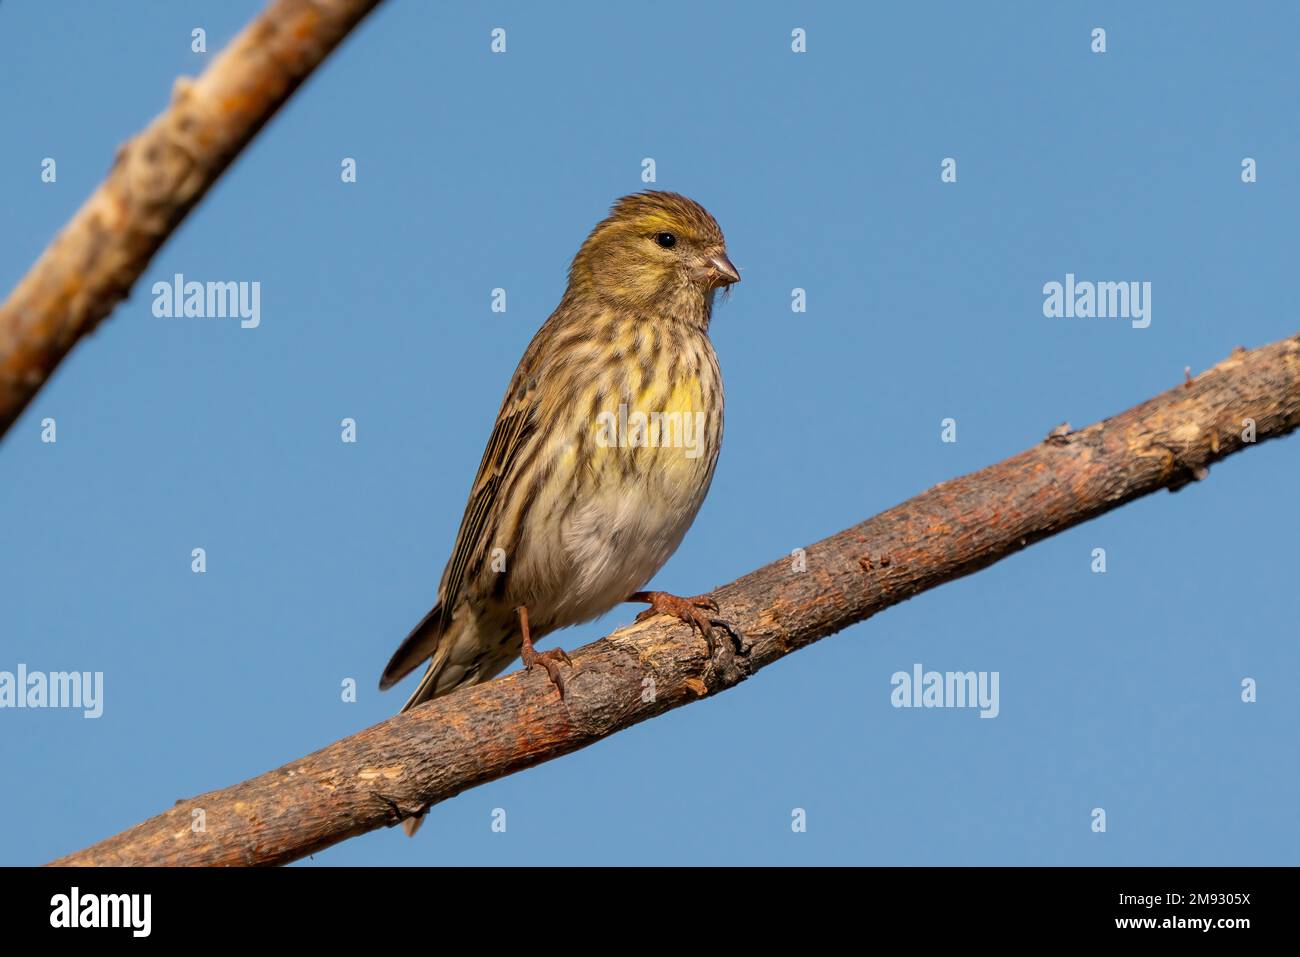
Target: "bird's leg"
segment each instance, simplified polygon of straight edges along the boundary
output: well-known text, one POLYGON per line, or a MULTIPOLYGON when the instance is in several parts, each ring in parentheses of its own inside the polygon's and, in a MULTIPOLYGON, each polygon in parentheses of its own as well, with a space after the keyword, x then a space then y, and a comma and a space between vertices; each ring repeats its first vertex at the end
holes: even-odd
POLYGON ((632 594, 626 601, 647 603, 651 606, 636 616, 636 621, 641 621, 659 614, 669 615, 694 626, 706 640, 712 657, 720 651, 719 641, 714 631, 715 627, 725 632, 739 654, 746 654, 750 646, 749 642, 730 622, 715 616, 719 609, 717 602, 707 595, 702 595, 684 598, 660 591, 640 591, 632 594))
POLYGON ((552 682, 560 692, 562 700, 566 692, 565 680, 557 662, 561 661, 568 665, 573 666, 570 657, 561 648, 540 652, 536 651, 531 640, 527 610, 526 606, 520 605, 517 609, 522 639, 522 648, 521 659, 528 669, 540 666, 546 670, 552 682))

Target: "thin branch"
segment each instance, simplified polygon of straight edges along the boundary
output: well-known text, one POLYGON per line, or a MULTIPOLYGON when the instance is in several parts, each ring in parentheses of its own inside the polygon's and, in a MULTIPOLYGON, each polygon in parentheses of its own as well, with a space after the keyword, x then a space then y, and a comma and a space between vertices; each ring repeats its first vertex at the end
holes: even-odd
POLYGON ((286 863, 360 833, 386 826, 477 785, 576 750, 641 721, 723 690, 785 655, 939 584, 967 575, 1041 539, 1162 488, 1176 489, 1207 474, 1209 465, 1256 442, 1281 436, 1300 426, 1300 341, 1298 336, 1251 351, 1238 350, 1215 368, 1122 414, 1074 433, 1065 425, 1028 450, 983 470, 945 483, 806 549, 806 571, 786 557, 715 591, 723 614, 753 642, 747 654, 735 655, 726 644, 711 661, 704 642, 682 625, 661 617, 626 627, 577 651, 564 702, 544 674, 519 672, 435 700, 254 779, 188 800, 116 836, 54 862, 61 865, 225 865, 286 863), (205 830, 193 830, 196 810, 204 811, 205 830))
POLYGON ((304 80, 380 0, 275 0, 232 41, 196 80, 177 79, 170 105, 142 132, 120 148, 109 175, 27 273, 0 308, 0 437, 5 433, 66 354, 125 298, 158 249, 236 156, 304 80))

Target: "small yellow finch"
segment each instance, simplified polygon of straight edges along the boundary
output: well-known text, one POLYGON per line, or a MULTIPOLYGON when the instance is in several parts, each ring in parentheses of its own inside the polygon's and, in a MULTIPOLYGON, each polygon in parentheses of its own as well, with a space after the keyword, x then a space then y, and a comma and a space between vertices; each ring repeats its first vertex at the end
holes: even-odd
POLYGON ((519 656, 528 668, 543 667, 564 695, 563 651, 536 652, 534 642, 551 631, 595 618, 622 601, 644 601, 652 606, 639 617, 663 612, 691 622, 712 642, 711 600, 639 591, 675 551, 702 503, 714 474, 723 428, 723 385, 708 331, 716 291, 741 279, 728 258, 720 226, 702 206, 675 193, 651 191, 622 198, 588 236, 571 264, 568 286, 559 306, 535 334, 510 382, 478 471, 435 605, 399 647, 383 673, 379 687, 386 690, 428 658, 429 667, 403 710, 466 685, 489 680, 519 656))

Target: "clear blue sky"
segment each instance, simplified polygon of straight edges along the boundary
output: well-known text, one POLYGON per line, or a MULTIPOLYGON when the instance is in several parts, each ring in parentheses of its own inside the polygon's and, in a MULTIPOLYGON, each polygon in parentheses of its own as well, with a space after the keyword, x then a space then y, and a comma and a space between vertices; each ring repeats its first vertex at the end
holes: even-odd
MULTIPOLYGON (((815 4, 485 5, 390 1, 301 90, 176 233, 125 303, 65 363, 0 445, 0 669, 104 671, 104 716, 54 710, 0 710, 0 863, 39 863, 116 832, 189 796, 258 774, 389 716, 407 693, 375 690, 388 654, 431 604, 500 395, 524 345, 561 296, 569 258, 614 198, 641 188, 641 159, 656 159, 659 187, 688 193, 716 214, 745 280, 714 316, 713 336, 727 383, 727 434, 711 497, 657 585, 692 595, 1035 442, 1063 420, 1081 426, 1129 407, 1228 355, 1296 333, 1298 12, 1294 4, 815 4), (150 286, 179 272, 193 279, 261 282, 261 326, 152 316, 150 286), (1152 282, 1152 324, 1044 317, 1042 285, 1077 278, 1152 282), (340 183, 341 158, 357 158, 359 182, 340 183), (507 29, 507 53, 489 53, 491 28, 507 29), (341 418, 358 420, 359 442, 340 442, 341 418), (57 444, 40 442, 42 418, 57 418, 57 444), (1258 160, 1258 183, 1241 183, 1242 158, 1258 160), (508 289, 508 312, 489 310, 492 288, 508 289), (790 52, 792 28, 807 29, 807 54, 790 52), (190 572, 192 548, 207 549, 207 574, 190 572), (939 441, 943 418, 958 420, 958 442, 939 441), (939 182, 944 157, 957 159, 957 183, 939 182), (790 311, 792 288, 807 289, 807 313, 790 311), (1107 53, 1089 51, 1095 26, 1107 29, 1107 53), (360 685, 356 704, 339 700, 347 677, 360 685)), ((1235 455, 1200 484, 1135 503, 817 644, 723 695, 629 730, 577 754, 468 792, 436 808, 417 839, 381 830, 314 856, 317 864, 518 863, 1276 864, 1300 860, 1295 545, 1300 534, 1300 438, 1235 455), (919 662, 928 669, 1000 672, 1001 714, 892 708, 890 676, 919 662), (1258 681, 1258 703, 1240 702, 1244 677, 1258 681), (1106 808, 1107 833, 1091 832, 1092 808, 1106 808), (1092 549, 1106 548, 1108 572, 1091 572, 1092 549), (806 809, 807 833, 792 833, 791 809, 806 809), (507 810, 507 833, 490 830, 496 807, 507 810)), ((217 51, 260 6, 254 2, 6 3, 0 4, 0 287, 7 291, 107 172, 115 148, 165 106, 174 76, 199 72, 210 57, 189 50, 194 26, 217 51), (40 181, 43 158, 57 160, 57 183, 40 181)), ((569 649, 595 639, 639 610, 628 605, 555 639, 569 649)))

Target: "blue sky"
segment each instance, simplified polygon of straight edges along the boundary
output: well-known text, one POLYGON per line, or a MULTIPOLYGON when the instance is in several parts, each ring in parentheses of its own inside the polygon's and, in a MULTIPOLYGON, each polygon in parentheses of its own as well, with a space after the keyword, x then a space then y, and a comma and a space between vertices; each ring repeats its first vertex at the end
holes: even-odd
MULTIPOLYGON (((103 671, 104 716, 57 710, 0 710, 0 863, 37 864, 116 832, 185 798, 270 769, 389 716, 408 692, 375 690, 388 654, 431 604, 500 395, 528 339, 558 301, 571 255, 614 198, 641 188, 642 158, 655 159, 658 187, 690 194, 717 216, 744 281, 714 316, 713 337, 727 383, 727 433, 712 493, 657 586, 693 595, 1038 440, 1063 420, 1079 427, 1129 407, 1229 354, 1295 333, 1297 8, 1291 4, 654 4, 434 4, 389 0, 305 85, 169 241, 125 304, 73 353, 0 444, 0 669, 103 671), (261 324, 154 317, 150 286, 173 276, 261 283, 261 324), (1065 278, 1152 283, 1152 323, 1044 317, 1042 286, 1065 278), (357 419, 358 443, 340 442, 341 418, 357 419), (342 158, 357 159, 358 182, 340 182, 342 158), (508 290, 507 313, 489 310, 494 286, 508 290), (192 548, 207 549, 207 573, 190 572, 192 548), (1107 53, 1090 52, 1092 28, 1106 28, 1107 53), (489 52, 492 28, 507 30, 506 53, 489 52), (58 443, 40 441, 43 418, 57 419, 58 443), (1242 158, 1257 160, 1258 182, 1241 182, 1242 158), (957 182, 939 181, 944 157, 957 160, 957 182), (807 30, 807 53, 790 51, 793 28, 807 30), (793 288, 807 289, 807 312, 791 312, 793 288), (357 679, 358 701, 341 701, 343 679, 357 679), (946 417, 957 420, 957 442, 939 440, 946 417)), ((1139 501, 820 642, 723 695, 631 729, 579 753, 460 795, 435 809, 416 840, 381 830, 315 855, 314 864, 531 863, 1296 864, 1300 845, 1294 555, 1300 439, 1255 447, 1213 468, 1208 481, 1139 501), (1000 673, 1000 713, 892 708, 890 676, 913 667, 1000 673), (1241 702, 1242 678, 1258 682, 1258 702, 1241 702), (1093 548, 1107 550, 1107 573, 1091 572, 1093 548), (507 810, 507 832, 492 832, 493 808, 507 810), (792 809, 805 809, 807 832, 791 831, 792 809)), ((9 290, 108 170, 115 148, 165 106, 175 75, 198 73, 211 56, 190 51, 195 26, 215 52, 259 9, 255 2, 10 3, 0 5, 0 287, 9 290), (43 158, 57 160, 57 182, 40 181, 43 158)), ((574 648, 631 619, 634 605, 552 639, 574 648)))

